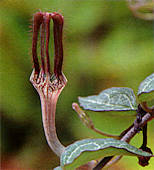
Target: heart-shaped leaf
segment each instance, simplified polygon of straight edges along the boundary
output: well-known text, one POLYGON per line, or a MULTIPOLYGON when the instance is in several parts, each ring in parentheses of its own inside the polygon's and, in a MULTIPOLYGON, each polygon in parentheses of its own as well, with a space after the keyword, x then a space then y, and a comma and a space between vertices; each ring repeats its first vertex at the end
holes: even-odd
POLYGON ((146 78, 146 79, 142 81, 139 87, 138 92, 137 94, 140 102, 149 101, 153 99, 154 99, 154 73, 152 74, 146 78))
POLYGON ((137 105, 135 96, 132 89, 124 87, 112 87, 114 88, 110 88, 103 91, 98 95, 91 96, 85 97, 79 97, 79 102, 82 107, 87 110, 98 111, 133 111, 137 109, 137 105))
POLYGON ((106 156, 119 155, 139 156, 146 156, 150 157, 153 156, 152 154, 145 152, 123 141, 118 140, 110 138, 107 138, 103 139, 86 139, 78 141, 66 147, 65 151, 62 153, 60 161, 62 167, 67 170, 71 170, 76 168, 92 160, 95 160, 106 156))

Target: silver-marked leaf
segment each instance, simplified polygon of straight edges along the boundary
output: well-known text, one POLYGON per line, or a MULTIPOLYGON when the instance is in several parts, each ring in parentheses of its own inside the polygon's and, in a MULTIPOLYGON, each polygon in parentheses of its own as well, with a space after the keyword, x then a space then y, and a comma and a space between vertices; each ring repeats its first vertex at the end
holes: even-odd
POLYGON ((154 99, 154 73, 152 74, 146 78, 146 79, 142 81, 139 87, 137 95, 138 95, 139 99, 140 102, 149 101, 153 99, 154 99))
POLYGON ((68 146, 62 154, 60 160, 60 166, 67 170, 71 170, 76 168, 92 160, 95 160, 106 156, 119 155, 138 156, 146 156, 150 157, 153 156, 153 155, 147 152, 145 152, 123 141, 118 140, 110 138, 107 138, 103 139, 86 139, 78 141, 68 146))
POLYGON ((54 170, 62 170, 62 167, 59 166, 53 169, 54 170))
POLYGON ((85 97, 79 97, 79 102, 82 107, 87 110, 96 111, 133 111, 137 109, 136 97, 135 96, 132 89, 124 87, 112 87, 114 88, 110 88, 103 91, 98 95, 91 96, 85 97))

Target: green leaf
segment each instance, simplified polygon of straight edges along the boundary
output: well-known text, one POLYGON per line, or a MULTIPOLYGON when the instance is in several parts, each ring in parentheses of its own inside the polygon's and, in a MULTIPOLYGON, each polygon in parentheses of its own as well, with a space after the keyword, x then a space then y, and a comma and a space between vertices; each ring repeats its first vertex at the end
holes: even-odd
POLYGON ((54 170, 61 170, 63 169, 59 166, 53 169, 54 170))
POLYGON ((62 154, 61 157, 60 162, 61 166, 65 168, 66 170, 73 169, 74 169, 92 160, 95 160, 106 156, 117 155, 139 156, 146 156, 150 157, 153 156, 149 153, 143 151, 123 141, 118 140, 110 138, 105 138, 107 139, 86 139, 78 141, 68 146, 62 154))
POLYGON ((138 92, 137 94, 140 102, 149 101, 153 99, 154 99, 154 73, 152 74, 146 78, 146 79, 142 81, 139 87, 138 92))
POLYGON ((135 96, 132 89, 123 87, 112 87, 114 88, 110 88, 103 91, 98 95, 85 97, 79 97, 79 102, 82 107, 87 110, 98 111, 130 111, 135 110, 137 109, 137 105, 135 96))

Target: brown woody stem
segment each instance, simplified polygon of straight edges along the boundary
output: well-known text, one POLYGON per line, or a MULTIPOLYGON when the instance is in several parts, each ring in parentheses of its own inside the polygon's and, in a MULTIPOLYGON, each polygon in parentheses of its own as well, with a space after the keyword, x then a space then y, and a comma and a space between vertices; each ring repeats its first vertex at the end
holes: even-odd
MULTIPOLYGON (((137 131, 136 130, 136 129, 134 125, 132 126, 131 126, 127 129, 125 133, 123 133, 123 135, 120 140, 123 141, 127 142, 128 144, 132 138, 139 132, 137 131)), ((141 128, 145 125, 146 125, 148 121, 152 120, 153 116, 151 114, 147 113, 142 117, 142 120, 139 124, 139 128, 141 128)), ((106 164, 108 164, 112 165, 108 162, 113 158, 114 157, 110 158, 111 159, 106 162, 107 161, 105 161, 106 163, 105 164, 104 166, 104 163, 102 167, 101 165, 102 162, 100 162, 99 161, 98 166, 102 168, 105 166, 106 166, 106 164)))
POLYGON ((96 164, 98 165, 92 169, 95 170, 100 170, 114 157, 112 156, 107 156, 109 157, 105 157, 98 163, 100 164, 96 164))

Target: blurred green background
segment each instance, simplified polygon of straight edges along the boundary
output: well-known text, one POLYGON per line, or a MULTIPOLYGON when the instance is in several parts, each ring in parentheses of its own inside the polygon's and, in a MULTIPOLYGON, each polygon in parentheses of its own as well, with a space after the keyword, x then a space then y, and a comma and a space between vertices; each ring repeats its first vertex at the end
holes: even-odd
MULTIPOLYGON (((1 135, 1 140, 2 170, 8 170, 29 169, 34 170, 39 169, 43 170, 53 168, 59 164, 59 160, 47 145, 42 126, 40 101, 37 93, 30 83, 29 78, 32 71, 31 46, 31 35, 29 26, 32 25, 32 18, 34 13, 38 11, 59 12, 63 15, 65 20, 64 31, 64 63, 63 70, 68 80, 68 84, 63 91, 58 101, 56 116, 56 123, 58 136, 65 146, 76 140, 91 137, 101 137, 83 126, 78 117, 72 108, 72 102, 77 102, 77 97, 97 94, 104 89, 114 86, 121 86, 133 88, 136 94, 140 82, 153 72, 154 51, 153 30, 153 22, 144 20, 134 17, 128 7, 127 3, 123 0, 119 1, 105 0, 12 0, 0 0, 0 15, 1 19, 0 28, 1 41, 0 58, 0 65, 1 69, 0 76, 0 89, 1 135)), ((93 112, 88 114, 93 120, 97 128, 114 134, 118 134, 132 123, 134 119, 130 116, 115 117, 107 113, 93 112)), ((154 159, 150 161, 150 165, 144 168, 137 164, 138 160, 134 157, 125 157, 111 169, 132 170, 152 170, 154 167, 154 159)), ((148 144, 154 152, 154 122, 150 121, 148 128, 148 144)), ((138 147, 142 144, 142 136, 140 132, 130 143, 138 147)), ((53 39, 50 44, 51 50, 50 55, 53 62, 53 39)))

